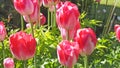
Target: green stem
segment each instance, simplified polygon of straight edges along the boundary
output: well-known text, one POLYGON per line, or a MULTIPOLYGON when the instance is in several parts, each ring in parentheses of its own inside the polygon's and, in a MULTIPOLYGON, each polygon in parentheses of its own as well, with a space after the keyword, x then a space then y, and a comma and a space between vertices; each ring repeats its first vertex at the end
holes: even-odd
POLYGON ((85 54, 84 59, 84 68, 88 68, 87 56, 85 54))
POLYGON ((88 9, 87 5, 87 1, 89 0, 86 0, 85 5, 85 9, 87 13, 87 7, 88 9))
POLYGON ((50 13, 48 9, 48 29, 50 25, 50 13))
POLYGON ((51 27, 53 27, 53 12, 51 12, 51 27))
POLYGON ((24 28, 23 16, 21 14, 21 29, 23 32, 24 28))
POLYGON ((24 68, 27 68, 26 62, 27 64, 26 60, 22 61, 24 62, 24 68))
MULTIPOLYGON (((31 31, 33 38, 34 36, 33 24, 30 19, 30 15, 29 17, 29 21, 31 25, 31 31)), ((35 67, 33 68, 36 68, 36 54, 34 57, 34 63, 35 67)))
POLYGON ((53 26, 56 27, 56 9, 54 4, 55 11, 54 9, 54 22, 53 26))
POLYGON ((82 0, 82 5, 81 9, 82 7, 81 11, 83 12, 84 10, 84 0, 82 0))
POLYGON ((2 40, 1 44, 2 42, 2 48, 3 56, 3 60, 5 57, 4 53, 5 55, 4 48, 4 44, 2 40))

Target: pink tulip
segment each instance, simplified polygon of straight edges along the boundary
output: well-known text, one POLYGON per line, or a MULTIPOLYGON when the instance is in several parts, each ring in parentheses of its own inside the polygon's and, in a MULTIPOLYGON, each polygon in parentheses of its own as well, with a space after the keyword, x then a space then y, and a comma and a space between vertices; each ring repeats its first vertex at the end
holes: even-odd
POLYGON ((34 10, 34 6, 32 2, 32 0, 14 0, 13 3, 14 1, 14 6, 17 11, 22 15, 28 15, 32 14, 34 10))
POLYGON ((4 22, 0 21, 0 41, 3 41, 5 39, 7 32, 6 34, 6 29, 4 25, 4 22))
POLYGON ((16 34, 11 35, 9 40, 10 46, 10 50, 14 57, 19 60, 26 60, 33 57, 35 55, 36 49, 36 42, 35 38, 31 37, 33 36, 25 33, 26 32, 19 31, 21 32, 17 32, 16 34))
POLYGON ((117 40, 120 42, 120 25, 116 24, 114 27, 114 28, 116 35, 117 40))
POLYGON ((66 40, 65 40, 61 42, 60 43, 57 47, 57 53, 58 59, 60 63, 68 68, 72 68, 73 65, 74 67, 74 65, 77 61, 79 54, 79 44, 78 46, 77 42, 70 42, 66 40))
POLYGON ((30 22, 31 20, 31 22, 35 22, 38 21, 39 17, 39 13, 40 7, 38 1, 39 0, 31 0, 34 6, 34 10, 33 13, 32 13, 29 15, 23 15, 23 17, 26 22, 30 22), (30 17, 30 21, 29 20, 30 17))
POLYGON ((11 58, 8 58, 4 59, 3 63, 4 67, 5 68, 14 68, 14 60, 11 58))
POLYGON ((97 41, 96 35, 95 35, 94 31, 90 28, 83 28, 85 29, 80 29, 77 31, 77 35, 76 36, 75 41, 79 43, 80 51, 81 49, 80 53, 82 56, 89 55, 94 51, 97 41))
POLYGON ((72 29, 76 26, 78 19, 79 21, 79 16, 80 14, 78 10, 77 5, 74 4, 68 1, 66 1, 63 5, 62 4, 60 8, 60 5, 58 6, 56 14, 56 19, 58 27, 65 28, 67 30, 72 29), (58 8, 59 8, 59 9, 58 10, 58 8))

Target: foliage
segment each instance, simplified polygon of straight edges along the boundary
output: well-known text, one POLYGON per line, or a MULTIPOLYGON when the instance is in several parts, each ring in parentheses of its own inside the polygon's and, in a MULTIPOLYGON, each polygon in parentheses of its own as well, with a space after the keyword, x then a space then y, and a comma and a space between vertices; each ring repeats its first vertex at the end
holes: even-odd
MULTIPOLYGON (((77 2, 74 0, 81 9, 80 11, 82 11, 80 17, 79 16, 81 23, 81 28, 89 27, 93 29, 94 29, 97 34, 98 42, 96 46, 95 51, 87 58, 89 58, 88 62, 89 66, 89 68, 120 68, 120 42, 116 39, 115 34, 114 32, 110 32, 104 35, 100 34, 102 33, 102 30, 99 29, 99 27, 102 28, 104 27, 104 21, 100 19, 100 22, 98 19, 94 18, 90 18, 89 13, 90 12, 86 12, 92 9, 90 9, 93 5, 94 7, 95 2, 92 1, 94 0, 89 0, 88 5, 87 3, 86 7, 91 6, 91 7, 87 8, 89 9, 84 8, 85 6, 81 6, 84 5, 85 5, 85 3, 83 4, 83 0, 82 0, 78 0, 77 2)), ((62 39, 61 38, 60 33, 57 27, 51 28, 49 28, 45 25, 40 27, 39 28, 34 26, 34 31, 35 37, 37 41, 36 60, 37 58, 36 62, 37 68, 63 68, 63 67, 58 61, 57 57, 56 48, 59 42, 61 42, 62 39)), ((8 11, 6 16, 4 17, 1 13, 0 16, 1 17, 0 20, 6 21, 5 22, 8 33, 6 34, 8 34, 6 38, 3 42, 5 47, 5 58, 8 57, 13 57, 11 53, 10 54, 9 43, 9 37, 10 35, 15 33, 21 30, 17 27, 13 28, 15 26, 14 23, 10 22, 8 22, 7 16, 9 13, 8 11)), ((78 61, 74 67, 75 68, 83 68, 84 66, 83 62, 83 58, 81 55, 78 60, 78 61)), ((2 56, 2 44, 0 41, 0 68, 3 68, 3 60, 4 58, 2 56)), ((15 67, 18 68, 23 68, 23 61, 19 61, 14 58, 15 62, 15 67)), ((15 11, 12 11, 13 14, 15 12, 15 16, 18 16, 13 20, 19 27, 20 22, 18 14, 15 11), (19 23, 16 23, 17 22, 19 23)), ((27 64, 28 68, 33 68, 33 58, 27 61, 27 64)), ((0 0, 0 8, 4 9, 2 8, 6 7, 2 4, 3 2, 3 0, 0 0)), ((26 28, 24 31, 28 33, 31 33, 31 28, 26 28)), ((7 13, 2 13, 4 14, 6 14, 7 13)), ((84 0, 84 1, 88 1, 86 0, 84 0)), ((12 6, 11 9, 13 8, 12 6)), ((101 17, 103 17, 102 15, 101 17)), ((105 19, 106 21, 106 18, 105 19)))

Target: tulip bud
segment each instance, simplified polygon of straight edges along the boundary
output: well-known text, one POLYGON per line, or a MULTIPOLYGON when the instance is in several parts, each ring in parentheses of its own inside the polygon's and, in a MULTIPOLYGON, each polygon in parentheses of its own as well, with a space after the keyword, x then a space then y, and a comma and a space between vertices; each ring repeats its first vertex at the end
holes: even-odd
POLYGON ((79 29, 77 32, 77 34, 75 38, 75 41, 79 43, 80 51, 81 49, 80 53, 82 56, 89 55, 94 51, 97 41, 96 35, 95 35, 94 31, 90 28, 86 28, 82 29, 79 29))
POLYGON ((26 32, 21 31, 19 32, 18 32, 15 34, 11 35, 9 40, 10 46, 10 50, 14 57, 19 60, 26 60, 30 58, 34 57, 36 49, 36 42, 35 38, 31 37, 33 36, 25 33, 26 32))
POLYGON ((8 58, 4 59, 3 63, 4 67, 5 68, 14 68, 14 60, 11 58, 8 58))
POLYGON ((72 68, 72 67, 77 61, 79 54, 79 46, 77 42, 70 42, 66 40, 62 41, 57 47, 57 53, 58 59, 60 63, 68 68, 72 68))
POLYGON ((0 24, 0 41, 3 41, 7 33, 6 34, 6 29, 4 25, 4 22, 1 21, 0 24))
POLYGON ((17 11, 22 15, 29 15, 33 13, 34 7, 34 6, 31 0, 14 0, 13 3, 14 1, 14 6, 17 11))
POLYGON ((116 35, 117 40, 120 42, 120 25, 116 24, 114 27, 114 28, 116 35))

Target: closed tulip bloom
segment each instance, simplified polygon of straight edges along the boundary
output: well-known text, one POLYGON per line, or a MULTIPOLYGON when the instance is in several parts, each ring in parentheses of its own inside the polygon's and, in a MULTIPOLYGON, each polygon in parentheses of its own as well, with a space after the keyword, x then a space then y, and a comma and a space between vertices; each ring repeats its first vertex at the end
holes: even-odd
POLYGON ((27 15, 23 15, 23 17, 26 22, 34 22, 38 21, 39 17, 39 13, 40 7, 38 1, 39 0, 31 0, 34 6, 34 10, 33 13, 32 12, 29 16, 27 15), (29 21, 29 20, 30 20, 31 21, 29 21))
POLYGON ((14 0, 13 3, 14 1, 14 6, 17 11, 22 15, 27 15, 32 14, 34 9, 34 4, 33 6, 32 0, 14 0))
POLYGON ((120 42, 120 25, 116 24, 114 27, 115 32, 117 40, 120 42))
POLYGON ((90 28, 83 28, 85 29, 80 29, 77 31, 77 35, 76 36, 75 41, 79 43, 80 51, 80 53, 82 56, 89 55, 94 51, 97 41, 96 35, 95 35, 94 31, 90 28))
POLYGON ((26 60, 30 58, 34 57, 36 50, 36 42, 35 38, 33 38, 31 34, 26 34, 25 32, 21 31, 19 32, 18 32, 15 34, 11 35, 9 40, 10 46, 10 50, 14 57, 19 60, 26 60))
POLYGON ((64 28, 68 30, 74 28, 76 25, 79 18, 79 16, 80 14, 76 5, 68 1, 66 1, 62 6, 61 4, 61 8, 59 4, 57 7, 56 18, 57 24, 58 26, 64 28))
POLYGON ((0 21, 0 41, 3 41, 5 39, 7 32, 6 34, 6 29, 4 23, 5 22, 0 21))
POLYGON ((57 53, 58 59, 60 63, 68 68, 72 68, 73 65, 74 67, 74 65, 77 61, 79 54, 79 46, 77 42, 70 42, 66 40, 63 40, 65 41, 60 42, 58 46, 57 47, 57 53))
POLYGON ((11 58, 8 58, 4 59, 3 63, 4 67, 5 68, 14 68, 14 60, 11 58))

